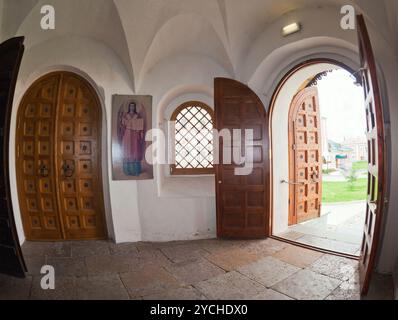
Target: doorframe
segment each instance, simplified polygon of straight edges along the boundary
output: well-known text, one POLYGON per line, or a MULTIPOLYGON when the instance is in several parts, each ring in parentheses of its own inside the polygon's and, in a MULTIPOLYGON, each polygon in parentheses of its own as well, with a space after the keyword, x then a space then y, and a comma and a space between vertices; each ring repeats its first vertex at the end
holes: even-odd
MULTIPOLYGON (((311 57, 303 57, 292 64, 294 66, 286 70, 284 69, 277 75, 281 76, 278 78, 269 102, 269 117, 270 159, 270 219, 269 224, 270 238, 291 244, 297 246, 327 254, 331 254, 356 260, 360 260, 360 257, 331 250, 316 247, 280 237, 273 234, 274 213, 274 192, 273 188, 274 178, 273 162, 274 162, 273 152, 272 125, 273 114, 276 100, 281 90, 286 83, 293 75, 306 67, 324 63, 333 64, 347 71, 351 74, 355 76, 356 72, 354 68, 359 69, 359 64, 353 61, 349 58, 338 54, 334 54, 329 58, 330 54, 323 56, 321 53, 319 56, 311 57), (353 65, 349 66, 347 62, 353 65), (348 61, 342 62, 342 60, 348 61)), ((391 136, 386 128, 386 119, 389 119, 389 110, 387 101, 386 88, 383 75, 378 67, 378 73, 384 109, 385 122, 384 124, 386 140, 386 162, 385 167, 386 172, 390 172, 391 159, 390 155, 391 145, 391 136)), ((380 234, 379 245, 377 257, 378 258, 383 241, 383 237, 385 224, 388 214, 388 202, 384 207, 382 227, 380 234)), ((386 190, 386 196, 390 193, 391 175, 386 175, 384 190, 386 190)))
MULTIPOLYGON (((96 82, 93 78, 79 68, 67 65, 60 65, 58 66, 48 66, 35 71, 25 78, 23 84, 17 84, 16 100, 14 98, 11 123, 11 135, 10 140, 14 139, 14 151, 9 154, 10 163, 15 163, 17 158, 16 149, 16 145, 17 115, 23 99, 28 89, 43 77, 52 73, 63 72, 67 72, 72 73, 80 77, 89 84, 95 95, 101 109, 101 167, 102 183, 104 210, 106 239, 115 239, 114 227, 111 207, 109 173, 109 165, 108 156, 109 152, 107 112, 106 108, 104 91, 96 82)), ((10 170, 12 174, 11 176, 12 204, 15 218, 17 218, 17 229, 20 239, 21 244, 26 241, 25 233, 22 221, 22 213, 19 205, 19 201, 17 177, 17 170, 15 165, 10 170), (23 236, 21 238, 21 231, 23 236)))

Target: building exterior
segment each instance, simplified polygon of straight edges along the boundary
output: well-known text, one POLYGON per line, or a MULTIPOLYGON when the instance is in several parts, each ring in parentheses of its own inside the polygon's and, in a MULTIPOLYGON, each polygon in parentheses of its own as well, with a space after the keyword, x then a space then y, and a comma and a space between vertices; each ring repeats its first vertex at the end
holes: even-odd
POLYGON ((353 151, 350 154, 351 160, 352 162, 361 161, 366 161, 368 158, 368 151, 367 142, 365 136, 363 137, 357 137, 353 138, 345 139, 343 143, 341 145, 344 147, 349 148, 353 151))

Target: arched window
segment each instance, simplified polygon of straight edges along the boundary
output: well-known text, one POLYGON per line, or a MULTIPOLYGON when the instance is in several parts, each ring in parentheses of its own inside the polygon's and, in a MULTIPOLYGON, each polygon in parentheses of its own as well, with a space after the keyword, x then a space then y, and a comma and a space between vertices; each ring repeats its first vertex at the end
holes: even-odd
POLYGON ((176 109, 172 116, 171 120, 175 122, 175 133, 174 148, 175 164, 171 165, 171 174, 179 175, 200 174, 209 174, 214 173, 213 164, 213 110, 207 105, 201 102, 195 101, 191 101, 183 104, 176 109))

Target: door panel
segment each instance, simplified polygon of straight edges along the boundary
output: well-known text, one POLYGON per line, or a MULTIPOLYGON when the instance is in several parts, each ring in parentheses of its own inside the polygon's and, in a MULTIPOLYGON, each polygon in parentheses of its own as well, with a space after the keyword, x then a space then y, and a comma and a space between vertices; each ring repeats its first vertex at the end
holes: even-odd
POLYGON ((57 121, 57 144, 58 148, 57 157, 57 179, 59 187, 60 209, 64 225, 66 238, 70 239, 101 238, 105 237, 105 229, 102 193, 100 162, 101 156, 99 143, 100 139, 100 128, 101 110, 93 92, 78 78, 70 74, 64 74, 62 78, 62 84, 60 92, 59 110, 57 121))
POLYGON ((369 36, 363 16, 359 15, 357 18, 357 24, 361 67, 362 73, 362 85, 364 90, 367 125, 368 153, 369 153, 368 194, 365 225, 361 250, 360 269, 360 281, 362 294, 366 294, 368 290, 371 276, 375 265, 376 254, 379 241, 384 203, 385 171, 385 163, 386 155, 384 129, 383 109, 377 76, 377 70, 373 52, 369 36))
POLYGON ((8 40, 0 45, 0 159, 2 163, 2 170, 0 170, 0 273, 3 273, 20 277, 24 277, 26 269, 21 250, 15 224, 13 209, 11 201, 11 197, 9 175, 9 140, 10 120, 16 82, 24 50, 24 37, 19 37, 8 40))
MULTIPOLYGON (((267 117, 264 107, 257 95, 246 86, 234 80, 221 78, 215 78, 215 126, 218 131, 227 130, 232 134, 232 129, 253 129, 253 171, 248 175, 236 175, 235 169, 244 166, 233 162, 229 164, 225 160, 229 157, 233 160, 232 151, 237 146, 232 143, 228 156, 223 149, 227 142, 222 139, 214 143, 218 144, 219 160, 220 164, 216 165, 217 215, 217 233, 219 237, 240 238, 263 238, 269 236, 269 145, 267 117)), ((244 133, 242 133, 241 141, 244 146, 244 133)))
POLYGON ((93 89, 79 76, 65 72, 57 72, 45 76, 33 84, 24 97, 18 113, 17 154, 18 185, 21 211, 26 235, 28 240, 92 239, 98 239, 106 237, 102 191, 101 158, 101 107, 93 89))
POLYGON ((294 97, 290 107, 289 116, 289 180, 290 184, 289 191, 289 225, 292 225, 320 217, 321 210, 322 190, 322 161, 321 138, 320 111, 319 107, 318 92, 316 87, 311 87, 302 90, 294 97))
POLYGON ((17 128, 17 152, 18 184, 20 199, 20 206, 23 217, 25 235, 28 240, 40 239, 51 240, 63 238, 59 217, 56 191, 57 185, 54 178, 55 166, 53 156, 55 143, 54 136, 58 89, 60 79, 60 75, 54 75, 38 82, 30 89, 23 99, 20 107, 17 128))

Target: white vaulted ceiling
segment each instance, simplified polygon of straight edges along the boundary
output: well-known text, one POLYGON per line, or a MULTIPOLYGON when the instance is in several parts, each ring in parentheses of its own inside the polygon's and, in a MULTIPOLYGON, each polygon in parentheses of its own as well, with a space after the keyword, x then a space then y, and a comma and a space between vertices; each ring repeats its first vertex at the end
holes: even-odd
MULTIPOLYGON (((235 78, 239 78, 241 68, 247 63, 246 58, 252 45, 270 24, 287 14, 304 9, 311 9, 332 6, 338 10, 344 4, 354 4, 359 11, 363 12, 385 40, 396 39, 398 32, 398 3, 394 0, 374 1, 370 0, 237 0, 64 0, 1 0, 3 4, 2 25, 1 33, 5 38, 16 34, 26 36, 26 43, 28 48, 57 37, 74 36, 85 37, 100 41, 113 50, 123 63, 131 79, 132 87, 138 90, 149 72, 170 60, 171 56, 182 55, 202 56, 213 61, 235 78), (40 7, 45 4, 53 4, 56 10, 56 30, 44 33, 40 28, 40 7)), ((396 49, 396 44, 390 45, 396 49)), ((340 21, 336 21, 337 28, 340 21)))

